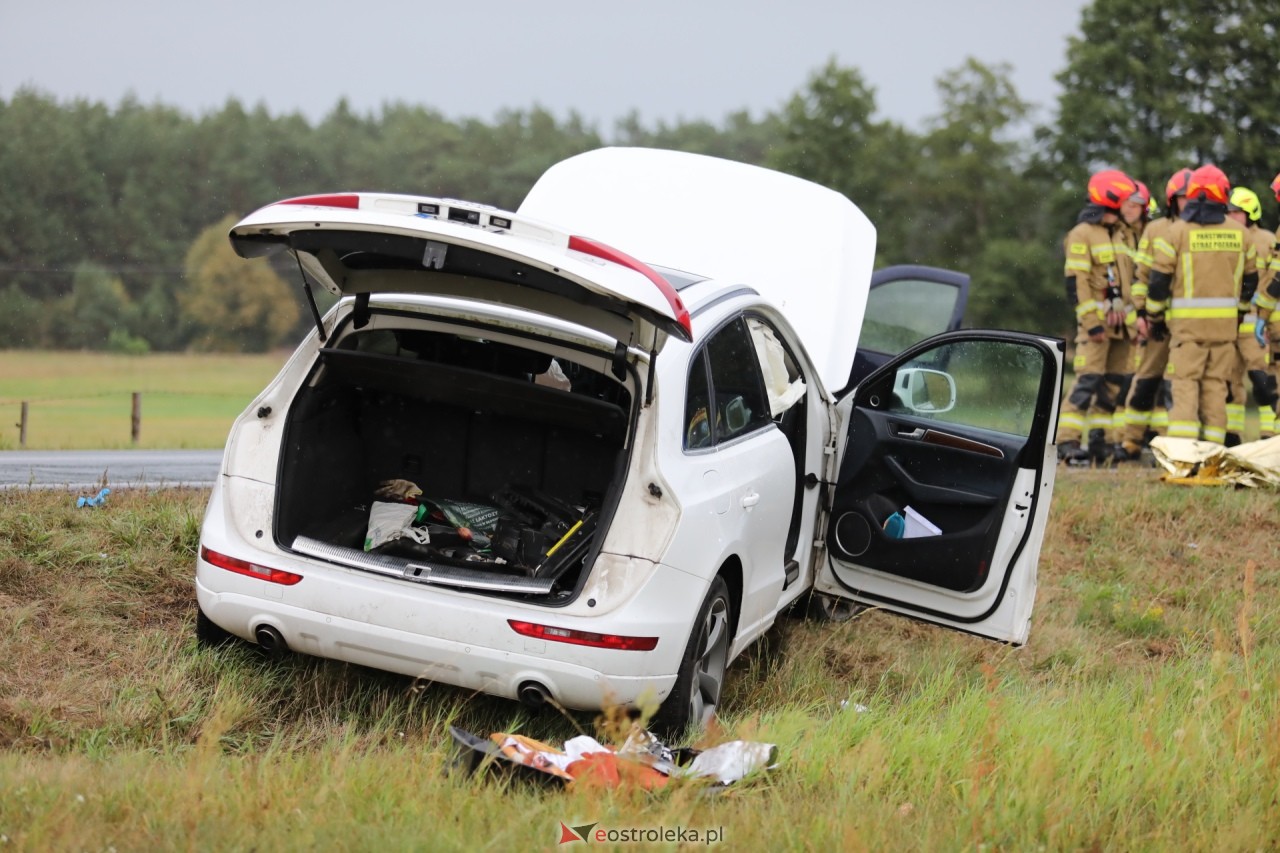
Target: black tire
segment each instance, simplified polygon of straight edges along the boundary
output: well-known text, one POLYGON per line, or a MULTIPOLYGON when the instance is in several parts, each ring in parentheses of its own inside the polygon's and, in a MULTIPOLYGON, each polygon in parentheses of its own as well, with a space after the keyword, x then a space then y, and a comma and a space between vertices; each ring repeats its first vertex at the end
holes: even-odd
POLYGON ((732 640, 733 622, 733 603, 723 577, 717 576, 713 581, 695 620, 679 669, 675 685, 653 720, 652 728, 666 738, 676 738, 686 733, 691 726, 704 727, 714 715, 719 703, 732 640))
POLYGON ((197 606, 197 611, 195 631, 198 644, 204 647, 212 648, 221 647, 234 639, 233 635, 215 623, 197 606))

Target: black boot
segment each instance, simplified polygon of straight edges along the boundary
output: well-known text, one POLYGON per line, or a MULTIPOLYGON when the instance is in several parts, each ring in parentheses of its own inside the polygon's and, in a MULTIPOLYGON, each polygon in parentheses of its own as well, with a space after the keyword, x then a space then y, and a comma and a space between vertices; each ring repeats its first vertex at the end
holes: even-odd
POLYGON ((1128 440, 1115 444, 1112 457, 1116 463, 1139 462, 1142 457, 1142 445, 1128 440))
POLYGON ((1253 390, 1255 400, 1260 407, 1273 407, 1277 401, 1277 379, 1265 370, 1249 370, 1248 374, 1253 390))
POLYGON ((1224 445, 1225 447, 1230 448, 1240 445, 1242 442, 1241 436, 1237 433, 1231 432, 1227 432, 1225 436, 1224 445))
POLYGON ((1061 441, 1057 446, 1057 453, 1059 461, 1074 467, 1088 464, 1089 455, 1087 451, 1082 448, 1078 440, 1061 441))
POLYGON ((1088 447, 1087 456, 1095 467, 1105 467, 1111 458, 1111 449, 1105 439, 1105 431, 1100 429, 1090 429, 1088 437, 1088 447))

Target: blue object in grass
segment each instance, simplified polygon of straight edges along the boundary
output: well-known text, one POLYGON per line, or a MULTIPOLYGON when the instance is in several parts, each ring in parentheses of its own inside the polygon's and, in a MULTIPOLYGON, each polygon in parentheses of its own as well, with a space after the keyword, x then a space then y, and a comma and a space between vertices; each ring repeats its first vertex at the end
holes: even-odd
POLYGON ((90 497, 80 496, 77 500, 77 508, 90 507, 99 507, 104 505, 105 501, 111 490, 104 487, 98 493, 95 497, 90 497))
POLYGON ((905 531, 905 520, 902 514, 898 512, 895 512, 886 519, 883 526, 886 536, 893 539, 902 539, 905 531))

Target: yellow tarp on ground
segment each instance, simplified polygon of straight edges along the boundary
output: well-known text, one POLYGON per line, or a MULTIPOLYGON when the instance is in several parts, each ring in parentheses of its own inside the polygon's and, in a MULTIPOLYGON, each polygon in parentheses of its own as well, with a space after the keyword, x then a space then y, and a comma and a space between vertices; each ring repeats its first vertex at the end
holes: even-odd
POLYGON ((1158 437, 1153 440, 1151 446, 1158 464, 1168 472, 1163 479, 1168 482, 1191 485, 1235 485, 1251 487, 1266 486, 1280 489, 1280 435, 1266 439, 1242 444, 1232 448, 1209 442, 1182 438, 1158 437))

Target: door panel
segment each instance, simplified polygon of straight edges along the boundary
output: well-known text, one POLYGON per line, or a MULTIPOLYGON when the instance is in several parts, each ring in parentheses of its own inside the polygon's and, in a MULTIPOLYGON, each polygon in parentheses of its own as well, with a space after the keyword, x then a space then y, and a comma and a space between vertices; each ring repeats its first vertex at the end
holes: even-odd
POLYGON ((1006 332, 960 332, 941 335, 913 348, 867 379, 840 407, 848 425, 826 533, 830 560, 819 589, 1015 643, 1024 639, 1054 472, 1051 438, 1057 410, 1062 358, 1060 341, 1006 332), (904 393, 904 378, 921 371, 934 379, 950 378, 954 391, 941 381, 934 399, 904 393), (894 535, 901 517, 909 533, 920 526, 909 515, 940 532, 911 539, 894 535))
POLYGON ((858 408, 853 412, 832 517, 833 555, 858 564, 951 589, 966 590, 980 584, 990 540, 1025 440, 965 427, 939 427, 925 419, 896 413, 858 408), (891 538, 882 528, 888 516, 909 506, 946 532, 933 543, 891 538), (874 534, 864 541, 853 538, 853 530, 863 527, 874 534), (952 441, 934 442, 933 436, 944 436, 952 441), (964 443, 998 452, 972 449, 964 443))

